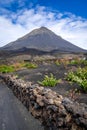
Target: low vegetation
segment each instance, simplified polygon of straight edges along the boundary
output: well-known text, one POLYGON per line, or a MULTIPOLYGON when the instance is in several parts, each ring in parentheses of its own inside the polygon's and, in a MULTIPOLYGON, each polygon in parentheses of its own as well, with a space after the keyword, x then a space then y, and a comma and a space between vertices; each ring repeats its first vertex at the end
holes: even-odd
POLYGON ((54 63, 58 66, 62 64, 65 65, 82 65, 87 66, 87 60, 83 59, 71 59, 73 60, 65 59, 60 59, 58 60, 54 63))
POLYGON ((71 60, 69 64, 74 65, 81 65, 81 64, 85 66, 87 65, 87 60, 82 59, 84 60, 81 59, 80 60, 78 59, 74 59, 72 60, 71 60))
POLYGON ((0 65, 0 72, 3 73, 8 73, 16 71, 22 68, 24 68, 33 69, 39 67, 37 65, 33 63, 30 63, 26 62, 28 63, 22 62, 20 63, 15 63, 11 65, 0 65))
POLYGON ((56 84, 61 82, 61 79, 57 80, 53 75, 54 74, 50 74, 50 76, 46 75, 44 77, 43 81, 38 81, 39 84, 43 86, 47 86, 52 87, 56 86, 56 84))
POLYGON ((12 66, 2 65, 0 67, 0 71, 1 73, 5 73, 14 72, 15 70, 13 66, 11 65, 12 66))
POLYGON ((28 69, 32 68, 33 69, 38 67, 37 64, 33 63, 27 63, 29 62, 25 63, 24 62, 23 67, 29 68, 28 69))
POLYGON ((67 74, 67 78, 65 78, 69 81, 77 83, 83 90, 87 92, 87 67, 83 68, 78 68, 77 71, 73 72, 72 71, 67 74))
POLYGON ((58 66, 60 65, 60 62, 58 60, 54 63, 58 66))

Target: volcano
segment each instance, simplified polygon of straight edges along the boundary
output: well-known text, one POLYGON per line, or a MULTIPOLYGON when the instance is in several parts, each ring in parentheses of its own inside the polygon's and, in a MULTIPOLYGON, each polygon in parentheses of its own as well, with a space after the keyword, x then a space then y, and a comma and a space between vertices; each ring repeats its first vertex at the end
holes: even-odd
POLYGON ((25 48, 30 49, 34 49, 42 51, 46 51, 49 52, 54 50, 62 52, 84 52, 84 50, 79 47, 76 46, 69 42, 65 40, 60 36, 57 35, 53 32, 47 28, 45 27, 40 27, 39 29, 35 29, 26 35, 18 39, 17 40, 10 43, 9 43, 3 47, 3 49, 8 50, 16 50, 20 49, 18 50, 25 48))

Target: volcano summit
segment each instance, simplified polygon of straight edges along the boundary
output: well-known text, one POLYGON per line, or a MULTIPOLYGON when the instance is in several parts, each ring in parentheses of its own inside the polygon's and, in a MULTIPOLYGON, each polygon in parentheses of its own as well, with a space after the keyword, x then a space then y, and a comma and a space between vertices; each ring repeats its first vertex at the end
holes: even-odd
POLYGON ((17 40, 10 43, 9 43, 3 47, 3 49, 8 50, 16 50, 24 48, 30 49, 34 49, 42 51, 46 51, 49 52, 54 50, 62 52, 83 52, 84 50, 79 47, 76 46, 69 42, 65 40, 61 37, 57 35, 53 32, 45 27, 40 27, 42 28, 36 29, 32 31, 26 35, 18 39, 17 40))

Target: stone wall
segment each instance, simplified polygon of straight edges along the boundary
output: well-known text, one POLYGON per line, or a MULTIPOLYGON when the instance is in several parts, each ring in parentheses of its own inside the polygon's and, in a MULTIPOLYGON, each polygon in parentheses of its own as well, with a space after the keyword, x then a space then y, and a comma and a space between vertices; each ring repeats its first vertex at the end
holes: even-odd
POLYGON ((15 76, 6 75, 2 75, 0 76, 8 86, 13 92, 16 97, 22 102, 35 118, 39 119, 43 125, 47 126, 49 130, 87 130, 87 105, 83 104, 80 104, 76 102, 74 102, 67 98, 63 98, 62 96, 55 92, 50 89, 46 88, 36 85, 31 85, 31 83, 29 82, 25 82, 21 79, 16 78, 15 76))

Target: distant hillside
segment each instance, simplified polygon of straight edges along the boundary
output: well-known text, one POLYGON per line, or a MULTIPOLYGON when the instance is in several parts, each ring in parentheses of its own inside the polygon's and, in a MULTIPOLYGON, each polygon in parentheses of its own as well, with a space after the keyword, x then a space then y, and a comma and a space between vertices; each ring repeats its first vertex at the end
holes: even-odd
POLYGON ((55 50, 61 52, 84 52, 84 50, 80 48, 65 40, 59 36, 58 36, 50 30, 45 27, 41 27, 41 28, 33 30, 33 31, 22 37, 17 40, 6 45, 1 49, 12 50, 16 50, 24 48, 34 49, 42 51, 47 51, 49 52, 55 50))

